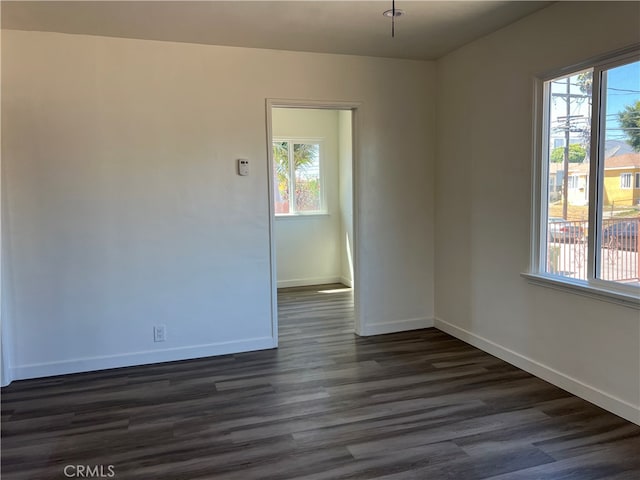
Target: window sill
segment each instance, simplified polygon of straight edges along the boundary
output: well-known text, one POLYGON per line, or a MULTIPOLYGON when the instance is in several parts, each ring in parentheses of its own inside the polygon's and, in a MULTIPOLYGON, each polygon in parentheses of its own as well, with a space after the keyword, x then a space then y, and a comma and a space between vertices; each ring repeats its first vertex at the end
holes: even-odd
POLYGON ((319 212, 315 213, 306 213, 284 214, 276 214, 275 217, 276 220, 285 219, 318 218, 321 217, 327 217, 331 215, 327 212, 319 212))
POLYGON ((579 295, 620 305, 638 310, 640 310, 640 297, 631 293, 622 292, 592 285, 584 281, 568 279, 562 279, 543 274, 525 273, 520 274, 531 284, 579 295))

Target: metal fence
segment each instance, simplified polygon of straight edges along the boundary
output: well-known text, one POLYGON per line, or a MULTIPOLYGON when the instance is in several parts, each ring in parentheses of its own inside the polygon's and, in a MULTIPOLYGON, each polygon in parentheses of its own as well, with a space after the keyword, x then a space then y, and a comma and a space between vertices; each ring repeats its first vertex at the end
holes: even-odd
MULTIPOLYGON (((600 270, 597 274, 598 278, 605 280, 619 282, 640 282, 640 218, 616 218, 614 219, 603 219, 601 232, 600 265, 600 270)), ((587 247, 588 225, 587 221, 562 221, 554 219, 548 224, 547 267, 549 272, 578 279, 587 279, 587 247)))

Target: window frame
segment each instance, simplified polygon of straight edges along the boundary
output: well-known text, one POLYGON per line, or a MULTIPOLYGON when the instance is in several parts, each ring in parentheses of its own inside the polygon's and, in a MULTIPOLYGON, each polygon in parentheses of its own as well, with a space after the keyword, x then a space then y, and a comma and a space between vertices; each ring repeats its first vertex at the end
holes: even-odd
MULTIPOLYGON (((289 213, 274 213, 275 218, 298 218, 303 217, 326 216, 329 214, 326 200, 326 194, 324 156, 324 138, 304 137, 293 137, 273 136, 271 144, 272 150, 274 143, 288 142, 290 147, 288 151, 290 152, 289 158, 290 192, 293 192, 293 197, 289 199, 289 213), (295 166, 291 160, 291 155, 293 155, 293 145, 298 144, 318 145, 318 156, 320 189, 320 209, 315 211, 305 212, 300 212, 295 209, 295 166)), ((274 195, 278 188, 278 184, 274 181, 274 195)), ((274 168, 275 166, 275 157, 274 159, 274 168)))
POLYGON ((634 179, 634 188, 636 189, 640 189, 640 172, 635 172, 634 179))
POLYGON ((530 283, 619 304, 640 310, 640 287, 604 280, 597 277, 600 267, 600 256, 595 253, 601 251, 602 209, 604 178, 604 142, 606 111, 601 100, 601 90, 607 86, 602 81, 602 73, 613 68, 640 60, 640 45, 634 45, 624 49, 570 66, 539 75, 534 78, 533 107, 533 143, 531 252, 529 270, 522 274, 530 283), (589 196, 587 263, 587 281, 554 274, 546 270, 546 249, 548 210, 545 203, 549 197, 549 163, 550 139, 548 133, 550 114, 549 90, 544 86, 548 82, 589 69, 593 70, 590 158, 595 160, 590 162, 588 186, 589 196))
POLYGON ((634 188, 633 175, 632 173, 621 173, 620 176, 620 188, 625 190, 632 189, 634 188), (625 179, 629 180, 626 182, 623 180, 625 179), (625 183, 628 183, 628 186, 625 186, 625 183))

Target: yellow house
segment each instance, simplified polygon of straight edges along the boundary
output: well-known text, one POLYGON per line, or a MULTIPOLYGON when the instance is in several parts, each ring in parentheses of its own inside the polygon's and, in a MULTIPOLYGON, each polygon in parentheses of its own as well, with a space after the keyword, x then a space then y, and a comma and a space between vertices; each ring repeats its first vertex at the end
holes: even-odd
POLYGON ((604 196, 603 200, 605 205, 619 206, 622 205, 640 205, 640 153, 630 153, 611 157, 606 159, 605 164, 604 189, 604 196))
MULTIPOLYGON (((605 160, 605 166, 603 202, 607 206, 627 206, 640 205, 640 153, 629 153, 610 157, 605 160)), ((589 163, 583 163, 579 164, 571 164, 569 168, 568 189, 568 202, 573 205, 588 205, 588 183, 589 163)))

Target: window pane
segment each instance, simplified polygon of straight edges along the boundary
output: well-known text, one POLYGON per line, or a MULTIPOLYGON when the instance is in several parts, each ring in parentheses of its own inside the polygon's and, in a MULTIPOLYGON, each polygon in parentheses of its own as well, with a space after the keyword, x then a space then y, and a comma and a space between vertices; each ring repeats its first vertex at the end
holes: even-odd
POLYGON ((546 83, 549 118, 545 133, 547 142, 549 146, 548 157, 547 201, 545 207, 547 211, 547 236, 543 240, 545 259, 544 270, 549 273, 579 279, 587 279, 587 231, 589 194, 588 190, 589 178, 589 159, 588 155, 590 142, 592 70, 587 70, 568 77, 562 77, 546 83))
POLYGON ((294 144, 295 184, 295 203, 296 211, 301 212, 315 212, 321 210, 322 206, 321 204, 320 181, 320 165, 319 144, 294 144))
POLYGON ((630 173, 625 173, 620 175, 620 185, 622 189, 630 189, 631 187, 631 180, 632 174, 630 173))
POLYGON ((640 172, 640 62, 634 62, 607 70, 603 74, 602 82, 603 90, 602 107, 605 111, 603 135, 600 141, 604 141, 604 160, 601 173, 603 180, 601 209, 602 221, 599 278, 620 283, 628 283, 640 285, 639 279, 638 236, 640 217, 640 191, 634 188, 634 176, 640 172))
POLYGON ((275 197, 274 202, 276 214, 287 214, 290 210, 290 179, 289 156, 289 142, 273 142, 274 186, 274 193, 275 197))

